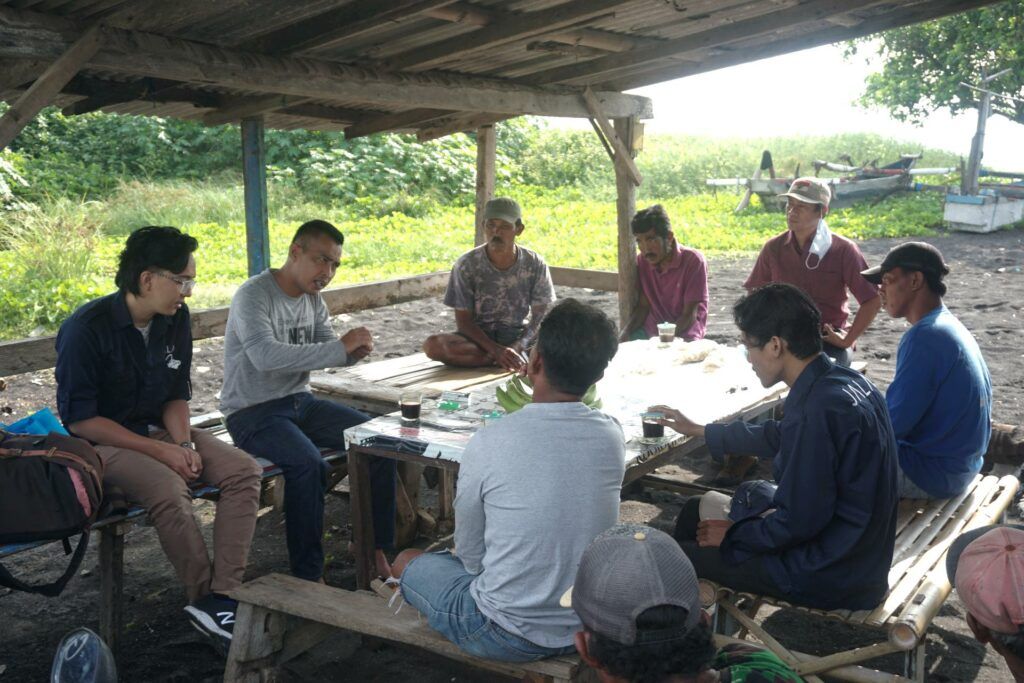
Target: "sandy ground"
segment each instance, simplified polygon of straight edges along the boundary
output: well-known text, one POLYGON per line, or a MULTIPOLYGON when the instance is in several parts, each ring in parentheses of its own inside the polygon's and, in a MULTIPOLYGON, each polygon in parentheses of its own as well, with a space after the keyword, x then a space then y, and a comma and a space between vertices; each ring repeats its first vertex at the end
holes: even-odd
MULTIPOLYGON (((983 235, 951 234, 928 239, 942 250, 951 267, 946 304, 978 338, 994 381, 994 419, 1009 424, 1024 424, 1024 230, 983 235)), ((126 635, 119 663, 122 681, 216 681, 223 675, 223 661, 187 623, 182 612, 183 598, 151 528, 140 525, 129 531, 126 544, 126 635)), ((0 588, 0 683, 45 680, 56 645, 64 633, 80 624, 96 628, 98 589, 96 543, 92 544, 79 575, 58 599, 46 599, 0 588)), ((363 647, 357 638, 340 635, 289 665, 283 680, 417 681, 421 683, 494 680, 493 676, 476 673, 435 658, 387 646, 363 647)), ((929 681, 1010 681, 1002 659, 973 640, 963 621, 963 609, 955 596, 942 608, 928 636, 927 665, 929 681)), ((340 316, 333 323, 340 329, 364 324, 374 332, 377 348, 370 361, 414 353, 427 335, 453 328, 453 318, 437 298, 340 316)), ((779 611, 767 618, 768 629, 788 647, 814 653, 834 651, 855 642, 870 642, 872 633, 779 611)), ((707 336, 723 343, 735 343, 730 309, 752 264, 753 256, 710 260, 711 301, 707 336)), ((884 390, 893 375, 897 341, 907 326, 882 312, 860 342, 856 357, 869 363, 869 377, 884 390)), ((51 370, 7 378, 9 389, 0 396, 1 421, 9 422, 53 401, 54 382, 51 370)), ((354 588, 354 568, 344 549, 349 536, 347 496, 331 495, 328 502, 328 583, 354 588)), ((287 569, 282 517, 267 510, 258 523, 247 578, 287 569)), ((215 410, 222 373, 222 347, 219 339, 197 343, 193 374, 195 415, 215 410)), ((622 519, 669 528, 681 502, 676 495, 650 490, 626 497, 621 508, 622 519)), ((61 553, 53 547, 13 557, 5 563, 13 571, 34 576, 61 563, 61 553)), ((615 295, 587 290, 560 290, 560 296, 574 296, 616 315, 615 295)), ((878 263, 895 240, 872 240, 861 245, 869 263, 878 263)), ((215 510, 210 503, 199 503, 196 508, 208 531, 215 510)), ((902 659, 892 656, 877 661, 881 667, 897 673, 902 659)))

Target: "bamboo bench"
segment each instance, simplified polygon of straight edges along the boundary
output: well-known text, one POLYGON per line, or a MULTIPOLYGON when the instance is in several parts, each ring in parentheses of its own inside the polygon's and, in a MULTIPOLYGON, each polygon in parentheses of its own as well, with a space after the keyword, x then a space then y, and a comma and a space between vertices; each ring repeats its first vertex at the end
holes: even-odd
POLYGON ((581 667, 578 657, 568 655, 527 663, 509 663, 483 659, 467 654, 430 627, 417 611, 407 606, 396 614, 379 595, 368 591, 349 591, 278 574, 270 574, 246 583, 230 593, 239 603, 231 646, 223 680, 227 683, 259 683, 275 679, 278 669, 287 662, 311 648, 339 629, 430 652, 461 663, 505 675, 550 683, 566 683, 574 679, 581 667))
MULTIPOLYGON (((125 534, 131 525, 145 520, 146 512, 142 507, 134 506, 99 519, 91 528, 99 534, 99 551, 98 572, 100 587, 99 634, 116 654, 123 627, 124 543, 125 534)), ((283 487, 276 484, 281 473, 280 468, 271 462, 262 458, 255 458, 263 469, 262 482, 261 506, 278 505, 283 494, 283 487)), ((224 441, 231 443, 230 436, 221 422, 221 413, 211 413, 191 418, 191 427, 206 429, 224 441)), ((347 460, 343 452, 324 449, 322 453, 325 461, 331 465, 333 482, 344 476, 347 460)), ((27 543, 0 545, 0 558, 7 557, 60 541, 38 541, 27 543)), ((215 501, 219 495, 219 488, 210 485, 200 484, 191 489, 193 498, 215 501)))
POLYGON ((965 492, 955 498, 940 500, 902 500, 898 508, 897 533, 887 595, 881 604, 873 610, 819 610, 793 606, 780 599, 737 592, 709 581, 701 580, 701 592, 706 608, 717 602, 715 619, 717 632, 730 631, 738 624, 741 637, 753 635, 807 680, 819 680, 818 673, 845 681, 924 681, 925 633, 951 591, 945 568, 946 553, 952 542, 965 531, 999 522, 1011 504, 1019 486, 1018 478, 1011 475, 1000 477, 978 475, 965 492), (785 648, 755 621, 759 608, 767 604, 883 631, 880 642, 818 657, 785 648), (857 664, 876 657, 899 652, 906 653, 903 676, 885 673, 857 664))

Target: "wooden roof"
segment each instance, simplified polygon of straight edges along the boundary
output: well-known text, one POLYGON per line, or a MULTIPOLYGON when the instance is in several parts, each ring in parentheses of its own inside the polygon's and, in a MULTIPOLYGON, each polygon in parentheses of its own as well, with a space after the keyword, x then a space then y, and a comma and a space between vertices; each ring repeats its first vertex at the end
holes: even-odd
POLYGON ((603 115, 651 117, 651 102, 645 98, 621 94, 625 90, 800 49, 840 41, 985 5, 993 0, 575 0, 304 0, 0 0, 0 98, 13 101, 91 26, 100 25, 100 47, 61 90, 56 102, 69 114, 101 111, 174 117, 219 124, 262 113, 268 127, 343 130, 351 137, 385 131, 415 131, 426 140, 521 114, 592 117, 580 94, 586 86, 594 90, 603 115))

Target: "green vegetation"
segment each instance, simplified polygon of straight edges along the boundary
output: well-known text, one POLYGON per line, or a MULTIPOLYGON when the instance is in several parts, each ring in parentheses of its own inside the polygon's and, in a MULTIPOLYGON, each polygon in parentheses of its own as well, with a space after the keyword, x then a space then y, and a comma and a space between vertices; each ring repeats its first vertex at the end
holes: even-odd
MULTIPOLYGON (((48 111, 17 139, 18 144, 0 159, 0 339, 52 332, 80 303, 111 290, 117 256, 126 235, 142 224, 180 226, 199 240, 197 289, 191 304, 196 309, 225 304, 246 275, 245 238, 237 128, 207 128, 181 122, 99 115, 66 118, 48 111)), ((472 243, 474 140, 461 134, 424 146, 403 135, 348 142, 335 133, 268 132, 269 200, 272 263, 281 263, 295 227, 312 216, 334 221, 346 235, 345 261, 334 283, 364 282, 446 269, 472 243)), ((638 160, 645 180, 638 202, 642 206, 659 201, 667 207, 679 239, 710 254, 756 251, 767 237, 783 229, 782 216, 754 205, 741 215, 732 214, 739 197, 734 192, 706 193, 705 178, 748 176, 765 148, 772 150, 779 173, 791 173, 797 164, 850 152, 856 160, 895 158, 900 152, 921 151, 872 135, 846 135, 827 138, 755 140, 712 140, 682 136, 649 136, 638 160)), ((600 269, 615 269, 615 192, 611 165, 591 131, 550 130, 531 120, 521 120, 499 127, 499 193, 514 195, 524 207, 527 229, 521 240, 556 265, 600 269)), ((926 234, 941 221, 941 198, 933 194, 900 196, 832 213, 829 222, 838 233, 856 238, 926 234)), ((928 150, 923 163, 943 166, 953 161, 949 154, 928 150)))

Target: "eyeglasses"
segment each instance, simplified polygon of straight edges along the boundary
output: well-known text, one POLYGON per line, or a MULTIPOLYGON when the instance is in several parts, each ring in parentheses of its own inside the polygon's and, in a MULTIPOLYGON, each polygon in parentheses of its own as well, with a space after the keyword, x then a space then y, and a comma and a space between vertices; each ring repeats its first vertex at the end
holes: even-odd
POLYGON ((196 284, 196 280, 193 278, 183 278, 178 276, 172 275, 157 271, 149 271, 159 276, 172 281, 177 285, 180 293, 183 294, 190 294, 193 290, 196 284))

